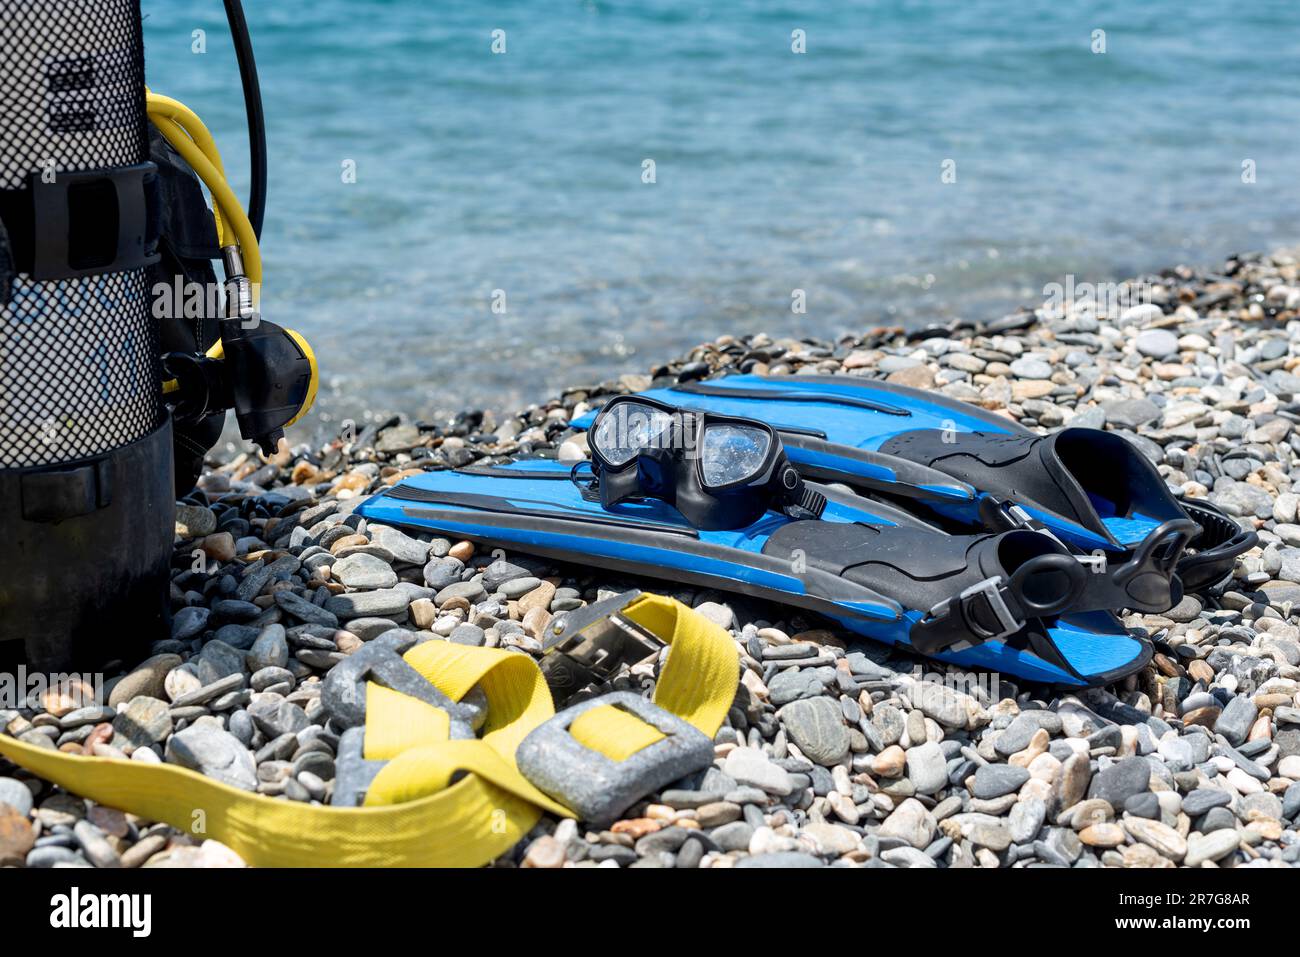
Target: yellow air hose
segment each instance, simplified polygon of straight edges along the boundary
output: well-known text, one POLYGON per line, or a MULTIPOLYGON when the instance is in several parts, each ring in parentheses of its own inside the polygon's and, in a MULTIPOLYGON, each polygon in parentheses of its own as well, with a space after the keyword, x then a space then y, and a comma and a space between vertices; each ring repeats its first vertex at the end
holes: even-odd
MULTIPOLYGON (((220 247, 238 245, 247 277, 252 285, 254 304, 259 300, 262 277, 262 264, 258 240, 242 206, 226 181, 223 163, 215 140, 201 119, 188 107, 179 101, 146 89, 147 112, 150 119, 169 143, 195 172, 208 189, 213 199, 213 215, 220 247)), ((219 339, 206 351, 209 358, 221 359, 224 353, 222 343, 219 339)), ((180 387, 175 379, 170 379, 163 382, 163 394, 173 394, 180 387)), ((295 422, 312 404, 307 402, 295 422)), ((304 342, 296 333, 291 333, 298 342, 304 342)))
POLYGON ((147 92, 147 111, 150 119, 170 144, 192 168, 208 189, 212 197, 220 246, 238 245, 248 279, 253 285, 255 301, 262 278, 262 264, 257 237, 240 203, 226 181, 220 155, 213 138, 207 128, 193 111, 177 100, 151 92, 147 92))

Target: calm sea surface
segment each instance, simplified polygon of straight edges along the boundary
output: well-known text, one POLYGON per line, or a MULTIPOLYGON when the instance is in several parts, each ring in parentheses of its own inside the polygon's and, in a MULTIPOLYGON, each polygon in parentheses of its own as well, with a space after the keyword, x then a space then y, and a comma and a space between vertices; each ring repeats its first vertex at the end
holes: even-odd
MULTIPOLYGON (((1230 252, 1297 240, 1300 220, 1300 5, 1288 2, 1202 3, 845 2, 801 6, 768 2, 447 2, 443 0, 257 0, 248 4, 268 120, 271 172, 264 242, 266 317, 301 329, 316 346, 326 375, 318 422, 385 409, 426 417, 467 407, 515 408, 569 385, 645 368, 720 333, 836 334, 880 323, 994 317, 1013 305, 1041 300, 1044 283, 1108 279, 1179 262, 1214 263, 1230 252), (792 291, 804 290, 806 313, 792 312, 792 291), (793 31, 803 31, 807 52, 792 53, 793 31)), ((236 68, 218 0, 145 0, 148 82, 194 107, 217 135, 238 193, 246 193, 246 144, 236 68), (207 53, 192 53, 194 30, 206 31, 207 53)))

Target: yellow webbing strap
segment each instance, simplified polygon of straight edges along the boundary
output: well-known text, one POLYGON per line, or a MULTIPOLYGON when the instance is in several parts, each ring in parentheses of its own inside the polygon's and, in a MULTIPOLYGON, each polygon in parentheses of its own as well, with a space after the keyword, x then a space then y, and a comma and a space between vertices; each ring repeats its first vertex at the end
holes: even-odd
POLYGON ((654 594, 643 594, 623 611, 623 615, 672 645, 672 649, 657 681, 654 703, 693 725, 712 738, 721 726, 734 700, 739 677, 739 657, 728 632, 719 625, 672 599, 654 594))
MULTIPOLYGON (((656 686, 655 704, 691 723, 711 738, 717 733, 733 701, 739 676, 738 656, 725 630, 670 598, 645 593, 630 604, 621 614, 672 644, 672 648, 656 686)), ((619 762, 664 737, 663 733, 635 716, 612 706, 598 706, 580 715, 571 723, 569 732, 578 742, 619 762)))
MULTIPOLYGON (((531 785, 515 768, 514 753, 525 736, 554 713, 551 697, 537 664, 524 654, 431 641, 412 647, 404 659, 455 701, 478 684, 489 702, 486 722, 477 740, 447 740, 449 722, 444 712, 370 683, 367 692, 366 754, 394 754, 373 781, 362 809, 312 805, 245 792, 176 765, 73 755, 31 745, 0 733, 0 754, 32 772, 86 798, 226 844, 254 866, 479 866, 504 853, 532 828, 544 810, 567 817, 573 814, 531 785)), ((624 613, 674 645, 660 678, 655 702, 713 736, 728 712, 738 680, 738 659, 729 635, 722 628, 670 599, 646 594, 624 613)), ((645 733, 627 729, 633 744, 645 733)), ((603 738, 603 729, 588 729, 603 738)))
POLYGON ((658 729, 646 723, 638 717, 612 705, 603 705, 592 708, 576 717, 570 725, 569 734, 587 747, 601 753, 615 761, 622 761, 666 736, 658 729))
POLYGON ((423 701, 371 682, 367 682, 366 703, 367 718, 363 757, 368 760, 388 760, 412 748, 429 746, 449 739, 450 717, 446 712, 423 701))

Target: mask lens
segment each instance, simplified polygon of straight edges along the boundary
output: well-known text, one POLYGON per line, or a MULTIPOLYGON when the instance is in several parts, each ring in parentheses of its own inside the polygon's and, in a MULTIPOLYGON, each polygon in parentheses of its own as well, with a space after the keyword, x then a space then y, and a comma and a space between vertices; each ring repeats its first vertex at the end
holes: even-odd
POLYGON ((601 413, 593 433, 594 447, 609 465, 619 467, 629 462, 641 451, 653 445, 669 432, 673 419, 671 414, 655 407, 635 402, 622 402, 601 413))
POLYGON ((755 477, 766 461, 771 445, 771 435, 764 430, 750 426, 720 424, 707 427, 703 439, 702 468, 704 484, 713 488, 729 485, 755 477))

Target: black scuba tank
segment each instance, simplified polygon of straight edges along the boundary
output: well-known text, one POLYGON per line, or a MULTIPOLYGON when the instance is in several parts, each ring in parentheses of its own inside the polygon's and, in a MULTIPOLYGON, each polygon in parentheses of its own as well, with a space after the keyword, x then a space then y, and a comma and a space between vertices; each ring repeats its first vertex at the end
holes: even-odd
POLYGON ((158 332, 151 313, 147 269, 157 258, 156 168, 149 160, 140 0, 0 0, 0 331, 0 662, 25 661, 29 669, 91 668, 113 658, 130 659, 166 632, 169 565, 174 523, 171 432, 161 392, 158 332))

